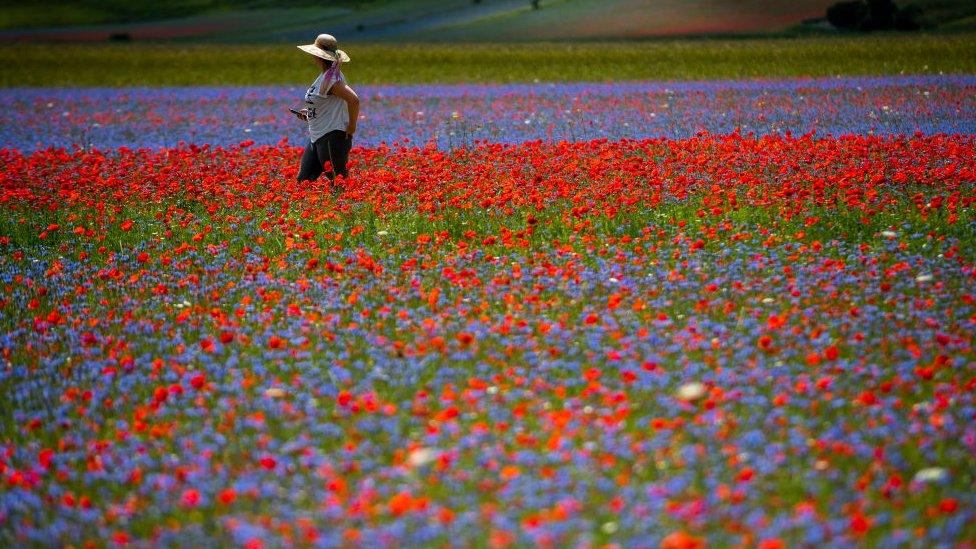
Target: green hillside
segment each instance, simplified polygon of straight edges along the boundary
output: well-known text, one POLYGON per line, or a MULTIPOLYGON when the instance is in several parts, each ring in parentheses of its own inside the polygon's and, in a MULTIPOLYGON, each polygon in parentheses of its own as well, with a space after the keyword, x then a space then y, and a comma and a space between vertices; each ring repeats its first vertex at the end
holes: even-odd
MULTIPOLYGON (((345 42, 470 42, 639 39, 684 36, 770 35, 787 36, 799 33, 830 34, 830 29, 819 26, 800 27, 800 21, 821 17, 835 0, 793 0, 785 3, 759 0, 540 0, 541 9, 533 10, 528 0, 367 0, 335 0, 325 3, 314 0, 173 0, 165 2, 130 2, 123 0, 104 0, 37 2, 0 0, 0 41, 104 41, 115 35, 141 41, 169 40, 246 43, 295 42, 328 30, 345 42)), ((900 5, 914 4, 922 8, 921 22, 929 29, 950 31, 976 29, 976 0, 914 0, 900 5)))

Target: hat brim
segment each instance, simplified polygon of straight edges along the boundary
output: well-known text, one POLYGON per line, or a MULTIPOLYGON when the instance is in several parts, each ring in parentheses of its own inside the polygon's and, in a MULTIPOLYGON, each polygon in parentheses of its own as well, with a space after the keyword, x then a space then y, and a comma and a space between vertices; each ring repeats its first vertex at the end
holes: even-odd
POLYGON ((300 45, 296 47, 301 50, 314 56, 333 62, 337 60, 337 56, 342 63, 348 63, 350 60, 349 56, 342 50, 337 49, 335 55, 322 49, 314 44, 309 44, 307 45, 300 45))

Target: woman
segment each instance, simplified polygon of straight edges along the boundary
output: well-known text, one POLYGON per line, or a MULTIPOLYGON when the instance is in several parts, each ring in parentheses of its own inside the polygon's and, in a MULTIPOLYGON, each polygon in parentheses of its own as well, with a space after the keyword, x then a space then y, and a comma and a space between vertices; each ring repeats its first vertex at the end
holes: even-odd
POLYGON ((338 176, 348 177, 346 165, 359 113, 359 98, 346 82, 340 68, 341 63, 350 61, 349 55, 338 49, 337 39, 327 34, 320 34, 313 44, 297 46, 303 51, 312 55, 321 72, 305 94, 306 107, 296 112, 298 117, 308 122, 310 139, 301 158, 298 181, 315 180, 322 174, 328 161, 329 170, 325 173, 332 182, 338 176))

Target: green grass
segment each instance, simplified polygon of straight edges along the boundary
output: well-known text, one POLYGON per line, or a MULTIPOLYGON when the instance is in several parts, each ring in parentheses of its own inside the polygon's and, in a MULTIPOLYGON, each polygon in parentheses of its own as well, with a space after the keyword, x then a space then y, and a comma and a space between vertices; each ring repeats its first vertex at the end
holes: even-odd
MULTIPOLYGON (((383 84, 487 82, 665 80, 732 78, 953 73, 976 74, 976 33, 952 35, 881 35, 857 37, 758 40, 686 40, 645 42, 514 45, 357 45, 347 47, 353 61, 344 69, 353 84, 383 84)), ((290 45, 268 46, 179 45, 149 44, 130 45, 106 44, 98 45, 0 45, 0 86, 117 86, 305 84, 312 65, 311 58, 290 45)))

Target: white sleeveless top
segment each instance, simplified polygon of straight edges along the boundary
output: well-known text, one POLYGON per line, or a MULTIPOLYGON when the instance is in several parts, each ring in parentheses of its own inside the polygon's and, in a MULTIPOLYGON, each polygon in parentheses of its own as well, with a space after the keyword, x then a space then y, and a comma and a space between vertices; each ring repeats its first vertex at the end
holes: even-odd
POLYGON ((313 143, 328 132, 336 130, 346 130, 349 120, 348 109, 345 101, 335 95, 327 95, 328 90, 338 81, 346 81, 340 69, 336 78, 330 78, 328 82, 324 81, 325 72, 321 73, 308 89, 304 97, 308 114, 308 124, 310 139, 313 143))

